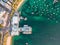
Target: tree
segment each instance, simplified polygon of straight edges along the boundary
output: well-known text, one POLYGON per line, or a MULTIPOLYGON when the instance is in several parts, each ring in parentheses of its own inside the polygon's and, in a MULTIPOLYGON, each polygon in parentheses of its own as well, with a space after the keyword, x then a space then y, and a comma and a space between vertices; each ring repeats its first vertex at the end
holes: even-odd
POLYGON ((33 18, 35 20, 41 21, 39 20, 47 21, 55 23, 58 23, 60 21, 59 17, 60 18, 59 14, 60 16, 60 2, 59 1, 54 3, 53 5, 54 0, 29 0, 22 6, 22 10, 21 13, 22 11, 21 15, 28 18, 33 18))

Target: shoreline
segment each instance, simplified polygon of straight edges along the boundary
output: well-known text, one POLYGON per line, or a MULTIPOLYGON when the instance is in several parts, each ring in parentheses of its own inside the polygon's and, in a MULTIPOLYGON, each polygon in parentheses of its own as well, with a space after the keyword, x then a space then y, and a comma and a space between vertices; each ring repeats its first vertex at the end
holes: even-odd
POLYGON ((7 39, 7 43, 5 44, 9 45, 12 45, 12 36, 9 36, 7 39))
POLYGON ((22 3, 26 0, 22 0, 17 7, 16 11, 17 10, 21 7, 19 6, 22 6, 22 3))

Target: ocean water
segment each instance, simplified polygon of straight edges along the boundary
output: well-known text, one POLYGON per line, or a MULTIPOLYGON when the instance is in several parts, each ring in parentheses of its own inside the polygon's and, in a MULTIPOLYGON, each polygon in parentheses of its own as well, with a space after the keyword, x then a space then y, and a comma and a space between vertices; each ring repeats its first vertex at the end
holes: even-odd
POLYGON ((54 5, 52 2, 53 2, 53 0, 46 0, 46 3, 42 0, 39 2, 39 0, 30 0, 26 2, 25 4, 22 6, 21 10, 19 9, 19 11, 21 11, 21 16, 23 16, 23 17, 27 17, 27 21, 22 20, 19 22, 19 27, 22 27, 23 25, 28 25, 32 27, 32 34, 31 35, 24 35, 24 34, 20 33, 20 35, 19 36, 15 36, 13 37, 13 45, 26 45, 26 43, 28 43, 28 45, 60 45, 60 2, 56 2, 54 5), (43 6, 44 4, 47 4, 45 5, 46 7, 43 6), (48 3, 49 7, 46 6, 48 3), (47 8, 48 11, 46 11, 46 8, 47 8), (39 3, 37 3, 38 1, 39 3), (37 8, 35 6, 37 6, 37 8), (57 8, 59 8, 58 10, 57 8), (44 12, 43 10, 45 10, 44 12), (41 6, 41 9, 40 9, 41 6), (34 2, 36 2, 34 3, 34 2), (52 3, 50 4, 50 3, 52 3), (38 4, 36 5, 36 4, 38 4), (41 10, 41 9, 43 9, 41 10), (40 3, 41 2, 41 3, 40 3), (43 2, 44 2, 44 3, 43 2), (36 4, 35 3, 36 3, 36 4), (41 4, 41 5, 40 4, 41 4), (38 6, 37 6, 38 5, 38 6), (43 13, 42 13, 43 12, 43 13))

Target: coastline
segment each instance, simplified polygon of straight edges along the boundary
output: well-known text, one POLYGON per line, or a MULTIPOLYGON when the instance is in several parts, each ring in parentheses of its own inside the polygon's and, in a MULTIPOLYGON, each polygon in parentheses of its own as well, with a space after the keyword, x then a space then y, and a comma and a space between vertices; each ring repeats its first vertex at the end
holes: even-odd
POLYGON ((17 7, 16 11, 17 10, 22 6, 22 3, 26 0, 22 0, 17 7))
POLYGON ((12 36, 9 36, 7 40, 7 45, 12 45, 12 36))

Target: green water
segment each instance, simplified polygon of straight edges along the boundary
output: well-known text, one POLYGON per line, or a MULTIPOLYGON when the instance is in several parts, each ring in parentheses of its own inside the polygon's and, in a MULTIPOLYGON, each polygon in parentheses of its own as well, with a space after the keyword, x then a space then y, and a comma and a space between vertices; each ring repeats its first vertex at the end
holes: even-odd
POLYGON ((24 24, 26 24, 32 27, 32 34, 31 35, 23 35, 21 32, 19 36, 15 36, 15 37, 13 37, 13 45, 25 45, 26 42, 28 42, 29 45, 60 45, 60 2, 58 2, 54 4, 52 3, 53 2, 53 0, 46 0, 46 2, 43 1, 43 0, 40 1, 39 0, 30 0, 26 2, 22 7, 21 9, 18 10, 21 11, 21 16, 23 16, 23 17, 27 17, 28 20, 27 21, 21 20, 19 23, 20 26, 19 27, 23 26, 24 24), (43 6, 45 4, 45 5, 49 5, 48 7, 47 6, 43 6), (46 8, 47 8, 48 12, 46 11, 46 8), (34 7, 37 6, 38 8, 34 7), (32 12, 35 12, 32 14, 32 12), (51 14, 53 14, 52 17, 51 14), (34 3, 34 1, 36 2, 34 3), (53 8, 52 10, 51 8, 53 8), (55 13, 54 15, 53 13, 55 13), (59 9, 56 9, 59 8, 59 9), (55 7, 55 6, 57 6, 55 7), (45 9, 45 11, 44 10, 45 9), (57 11, 57 10, 59 10, 57 11), (48 19, 48 18, 50 18, 48 19), (44 2, 44 3, 43 2, 44 2), (41 4, 41 5, 40 5, 41 4), (38 5, 38 6, 37 5, 38 5), (43 12, 43 13, 42 13, 43 12), (42 15, 42 16, 41 16, 42 15))

